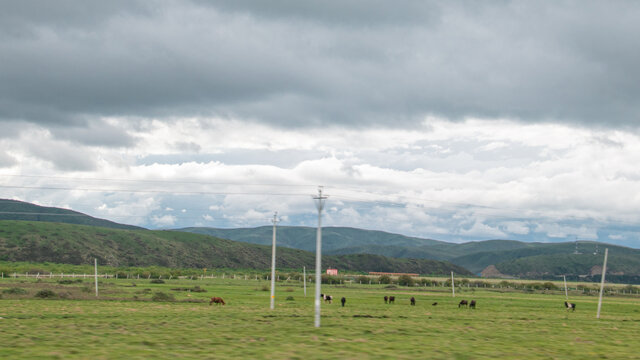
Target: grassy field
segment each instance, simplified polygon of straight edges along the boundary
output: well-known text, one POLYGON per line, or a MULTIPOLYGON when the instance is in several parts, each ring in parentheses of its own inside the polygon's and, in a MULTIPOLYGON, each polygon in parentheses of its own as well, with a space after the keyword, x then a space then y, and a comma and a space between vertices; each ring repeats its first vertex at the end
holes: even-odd
POLYGON ((568 312, 563 308, 564 295, 559 292, 548 294, 465 289, 457 291, 455 299, 445 288, 386 288, 382 285, 323 286, 323 291, 333 295, 336 302, 322 305, 322 328, 313 328, 313 287, 309 287, 305 298, 300 282, 278 283, 275 310, 269 310, 268 281, 223 279, 187 280, 168 280, 163 284, 155 284, 147 280, 101 280, 100 297, 96 300, 92 281, 61 284, 54 279, 5 279, 0 280, 0 359, 45 359, 49 358, 80 359, 158 359, 181 358, 207 359, 244 358, 307 359, 389 359, 402 358, 459 359, 640 359, 640 346, 637 337, 640 326, 640 297, 606 297, 603 305, 601 319, 596 319, 597 296, 575 296, 570 299, 577 304, 576 312, 568 312), (479 302, 476 310, 456 307, 461 298, 479 302), (227 302, 226 306, 208 306, 208 298, 220 295, 227 302), (52 299, 39 299, 34 296, 44 288, 59 295, 52 299), (383 295, 395 295, 396 303, 390 306, 383 302, 383 295), (175 297, 173 302, 152 301, 164 296, 175 297), (347 298, 346 307, 341 308, 339 300, 343 296, 347 298), (417 306, 409 306, 410 296, 416 297, 417 306), (195 290, 197 285, 207 292, 184 291, 195 290))

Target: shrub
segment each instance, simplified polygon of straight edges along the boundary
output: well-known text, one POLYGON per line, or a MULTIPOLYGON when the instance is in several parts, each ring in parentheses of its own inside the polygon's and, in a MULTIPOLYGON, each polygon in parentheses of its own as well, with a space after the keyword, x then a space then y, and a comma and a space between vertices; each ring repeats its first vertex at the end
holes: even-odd
POLYGON ((287 288, 286 287, 285 292, 294 292, 294 289, 292 288, 287 288))
POLYGON ((197 293, 208 292, 203 288, 202 288, 198 285, 197 285, 190 289, 191 291, 192 292, 199 292, 197 293))
POLYGON ((26 290, 22 288, 14 287, 15 288, 11 288, 3 290, 3 293, 7 294, 22 295, 27 294, 27 290, 26 290))
POLYGON ((364 284, 368 284, 370 280, 370 278, 366 276, 360 276, 355 280, 358 282, 364 284))
POLYGON ((76 280, 68 279, 60 279, 56 281, 60 284, 70 284, 77 283, 81 283, 84 281, 81 279, 74 279, 76 280))
POLYGON ((333 284, 340 283, 340 278, 335 277, 330 275, 324 274, 322 274, 321 277, 321 283, 326 284, 333 284))
POLYGON ((155 301, 159 302, 170 301, 175 301, 175 297, 171 294, 166 293, 162 292, 157 292, 152 296, 152 300, 155 301))
POLYGON ((379 283, 384 284, 390 284, 391 282, 391 278, 387 275, 383 275, 378 278, 379 283))
POLYGON ((270 289, 270 287, 266 285, 263 285, 261 289, 263 291, 269 291, 270 289))
POLYGON ((544 289, 553 290, 557 290, 558 288, 559 287, 552 282, 546 282, 542 284, 544 289))
POLYGON ((164 284, 165 282, 164 280, 160 279, 152 279, 150 282, 150 283, 155 284, 164 284))
POLYGON ((407 275, 400 275, 398 279, 398 283, 399 285, 408 286, 413 286, 415 285, 415 281, 411 276, 407 275))
POLYGON ((35 295, 35 297, 44 299, 53 298, 57 297, 57 294, 51 290, 47 289, 45 289, 38 291, 35 295))
POLYGON ((287 296, 285 300, 288 301, 294 301, 294 297, 292 296, 287 296))

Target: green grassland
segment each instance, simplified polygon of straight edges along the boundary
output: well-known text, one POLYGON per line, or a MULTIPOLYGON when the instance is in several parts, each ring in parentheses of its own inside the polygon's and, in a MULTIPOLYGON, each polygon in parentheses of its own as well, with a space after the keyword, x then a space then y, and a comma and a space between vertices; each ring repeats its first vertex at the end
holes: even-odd
POLYGON ((571 301, 577 303, 577 312, 567 312, 563 306, 563 292, 531 293, 507 292, 479 289, 457 289, 455 299, 447 288, 387 287, 383 285, 323 285, 323 291, 333 295, 336 301, 322 306, 322 328, 313 328, 313 289, 310 283, 305 297, 301 282, 295 281, 277 283, 276 309, 269 310, 268 281, 238 279, 170 280, 157 284, 148 280, 100 279, 100 295, 96 300, 93 281, 46 279, 0 279, 0 359, 53 358, 76 359, 158 359, 181 358, 197 359, 256 358, 285 359, 380 359, 384 358, 477 359, 638 359, 640 348, 637 338, 640 321, 640 298, 629 296, 605 297, 601 319, 596 319, 597 296, 570 295, 571 301), (459 299, 475 299, 478 303, 477 309, 457 308, 459 299), (226 306, 208 306, 208 298, 220 295, 227 302, 226 306), (48 299, 35 298, 36 294, 44 289, 50 290, 58 296, 48 299), (395 295, 396 303, 390 306, 383 302, 383 295, 395 295), (340 307, 339 298, 347 297, 346 307, 340 307), (410 296, 416 297, 417 306, 409 306, 410 296), (153 301, 171 298, 175 301, 153 301))

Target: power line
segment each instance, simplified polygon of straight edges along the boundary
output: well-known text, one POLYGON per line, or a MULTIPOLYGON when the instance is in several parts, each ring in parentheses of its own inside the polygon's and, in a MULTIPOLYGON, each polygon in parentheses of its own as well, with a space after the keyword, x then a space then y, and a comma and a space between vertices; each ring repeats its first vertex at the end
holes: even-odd
MULTIPOLYGON (((122 182, 153 183, 180 184, 190 184, 213 185, 239 185, 238 183, 230 182, 214 182, 204 181, 182 180, 161 180, 139 179, 129 179, 107 178, 72 177, 68 176, 33 175, 21 175, 5 174, 0 176, 14 177, 35 178, 57 179, 68 180, 80 180, 122 182)), ((247 186, 263 186, 286 187, 316 187, 316 184, 302 184, 280 183, 256 183, 244 182, 240 185, 247 186)))
POLYGON ((262 193, 250 192, 223 192, 201 191, 187 191, 165 190, 141 190, 127 189, 89 188, 65 187, 41 186, 29 186, 7 185, 0 185, 0 188, 15 189, 44 190, 54 190, 77 191, 104 192, 142 193, 176 194, 181 195, 257 195, 261 194, 271 196, 308 196, 308 194, 292 193, 268 193, 260 192, 262 193))

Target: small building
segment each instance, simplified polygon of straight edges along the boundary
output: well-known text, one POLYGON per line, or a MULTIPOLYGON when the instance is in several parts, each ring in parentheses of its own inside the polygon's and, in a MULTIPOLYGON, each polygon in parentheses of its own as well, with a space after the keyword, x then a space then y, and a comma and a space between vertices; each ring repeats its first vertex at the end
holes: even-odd
POLYGON ((326 272, 327 275, 338 275, 338 270, 336 269, 327 269, 326 272))

